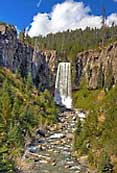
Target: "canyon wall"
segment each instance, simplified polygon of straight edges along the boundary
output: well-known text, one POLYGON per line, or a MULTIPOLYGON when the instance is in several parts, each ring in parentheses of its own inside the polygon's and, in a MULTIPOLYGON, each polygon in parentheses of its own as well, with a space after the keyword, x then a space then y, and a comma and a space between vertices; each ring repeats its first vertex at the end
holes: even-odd
POLYGON ((90 50, 80 53, 78 53, 75 59, 75 86, 78 87, 81 80, 81 79, 85 79, 87 86, 90 89, 102 88, 103 87, 108 90, 111 86, 116 84, 117 82, 117 42, 112 44, 104 48, 101 48, 96 51, 97 50, 90 50))
POLYGON ((32 75, 32 77, 35 85, 41 89, 43 90, 46 88, 48 88, 54 86, 55 77, 55 73, 52 73, 55 71, 57 63, 57 60, 56 51, 51 51, 47 50, 41 51, 37 51, 29 45, 22 43, 17 37, 17 33, 15 27, 12 25, 0 24, 0 65, 10 69, 11 71, 15 72, 17 71, 21 73, 22 77, 26 77, 30 72, 32 75))

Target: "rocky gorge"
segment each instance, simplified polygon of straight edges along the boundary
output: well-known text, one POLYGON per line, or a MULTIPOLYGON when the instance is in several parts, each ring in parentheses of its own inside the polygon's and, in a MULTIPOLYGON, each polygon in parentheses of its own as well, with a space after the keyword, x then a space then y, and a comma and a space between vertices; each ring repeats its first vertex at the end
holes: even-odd
MULTIPOLYGON (((19 161, 17 161, 17 171, 25 173, 38 173, 36 172, 48 173, 52 172, 55 173, 59 172, 72 173, 84 172, 86 173, 91 172, 89 173, 97 172, 94 170, 90 170, 88 166, 86 157, 79 158, 74 156, 74 133, 76 128, 76 124, 79 113, 72 111, 63 111, 58 116, 58 120, 55 124, 44 127, 40 128, 36 130, 33 138, 26 143, 23 153, 22 159, 19 161)), ((40 50, 36 46, 32 47, 32 46, 23 42, 18 38, 16 30, 14 26, 5 24, 0 24, 0 66, 8 69, 14 73, 20 73, 24 80, 30 74, 31 74, 34 86, 40 91, 44 91, 45 89, 49 89, 53 94, 54 88, 57 68, 59 61, 59 57, 56 50, 40 50)), ((89 91, 103 88, 105 93, 99 97, 99 102, 105 94, 110 88, 114 88, 117 82, 117 43, 115 42, 105 47, 102 47, 96 50, 89 50, 82 52, 78 53, 74 59, 70 61, 72 65, 72 72, 73 80, 72 86, 73 90, 79 90, 81 81, 85 81, 83 85, 86 85, 89 91)), ((106 115, 106 111, 101 108, 97 113, 103 113, 104 119, 105 120, 106 115)), ((100 123, 98 128, 103 127, 104 120, 100 126, 100 123)), ((103 128, 99 131, 99 135, 103 132, 103 128)), ((86 94, 83 94, 83 99, 86 98, 86 94)), ((92 125, 92 120, 88 123, 92 125)), ((45 113, 43 109, 41 113, 45 113)), ((96 135, 96 141, 98 138, 96 135)), ((111 112, 114 113, 113 109, 111 112)), ((93 116, 96 115, 97 111, 93 116)), ((112 103, 116 103, 116 101, 112 103)), ((35 95, 35 93, 32 94, 35 95)), ((35 102, 32 103, 35 104, 35 102)), ((97 118, 96 121, 97 124, 97 118)))
MULTIPOLYGON (((4 66, 14 72, 19 71, 23 77, 26 77, 30 72, 32 75, 32 77, 35 85, 43 90, 45 89, 43 88, 52 88, 54 87, 57 68, 58 63, 60 58, 56 51, 57 50, 40 50, 36 47, 34 48, 31 46, 20 41, 17 36, 17 32, 14 26, 12 25, 0 24, 0 65, 4 66)), ((86 79, 86 83, 88 88, 90 89, 103 88, 103 87, 108 89, 108 88, 117 83, 117 44, 116 42, 114 43, 109 45, 105 47, 101 47, 97 50, 88 50, 77 54, 73 61, 70 60, 71 63, 73 67, 73 71, 72 72, 74 77, 73 84, 74 88, 78 88, 80 81, 84 78, 86 79)))

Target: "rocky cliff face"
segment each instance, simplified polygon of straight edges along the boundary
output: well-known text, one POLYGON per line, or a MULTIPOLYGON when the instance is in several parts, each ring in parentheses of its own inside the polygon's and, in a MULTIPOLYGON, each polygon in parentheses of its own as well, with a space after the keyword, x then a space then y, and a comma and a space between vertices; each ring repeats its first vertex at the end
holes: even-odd
POLYGON ((59 59, 56 51, 54 50, 49 51, 51 50, 44 50, 43 49, 42 54, 45 58, 46 62, 48 66, 49 72, 49 86, 52 87, 54 86, 55 82, 56 74, 57 70, 58 62, 59 59))
POLYGON ((117 43, 114 43, 105 48, 95 51, 91 50, 83 52, 78 54, 75 60, 75 86, 78 86, 80 82, 80 81, 83 77, 86 79, 87 87, 90 89, 94 89, 98 88, 103 87, 108 90, 111 86, 116 84, 117 82, 117 43))
POLYGON ((11 71, 16 72, 14 71, 19 71, 23 77, 25 77, 29 74, 27 73, 31 73, 33 78, 34 84, 38 87, 43 90, 45 88, 51 87, 54 85, 55 77, 54 73, 52 72, 55 70, 57 62, 56 53, 55 51, 41 51, 39 52, 33 49, 32 47, 21 42, 19 40, 17 37, 17 33, 15 27, 11 25, 1 24, 0 25, 0 65, 10 69, 11 71))
POLYGON ((39 51, 34 50, 33 54, 32 63, 32 74, 33 80, 37 88, 38 87, 40 89, 44 90, 46 88, 52 88, 54 86, 55 80, 55 75, 57 63, 57 59, 56 52, 54 51, 43 51, 37 52, 39 51))

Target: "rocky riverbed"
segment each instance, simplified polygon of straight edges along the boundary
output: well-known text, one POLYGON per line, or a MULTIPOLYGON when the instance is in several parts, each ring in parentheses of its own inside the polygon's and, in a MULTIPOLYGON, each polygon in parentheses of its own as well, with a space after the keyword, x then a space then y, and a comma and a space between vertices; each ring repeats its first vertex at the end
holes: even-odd
POLYGON ((30 158, 31 160, 32 168, 29 169, 25 171, 22 172, 25 173, 74 173, 89 173, 90 171, 87 166, 85 158, 81 164, 73 155, 74 132, 75 131, 77 116, 79 116, 72 111, 66 111, 62 113, 61 113, 58 118, 58 122, 55 124, 46 128, 46 131, 42 129, 37 130, 36 133, 35 137, 30 143, 27 147, 24 155, 22 159, 26 160, 30 158))

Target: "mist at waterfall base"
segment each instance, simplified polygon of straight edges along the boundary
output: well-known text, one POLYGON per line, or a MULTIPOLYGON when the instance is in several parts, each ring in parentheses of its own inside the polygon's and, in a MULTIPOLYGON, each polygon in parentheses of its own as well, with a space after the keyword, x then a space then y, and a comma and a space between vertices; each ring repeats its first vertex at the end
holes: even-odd
POLYGON ((71 109, 72 108, 72 104, 71 89, 71 64, 68 62, 60 62, 58 65, 56 80, 55 85, 55 92, 54 99, 56 104, 62 106, 63 106, 67 109, 71 109))

